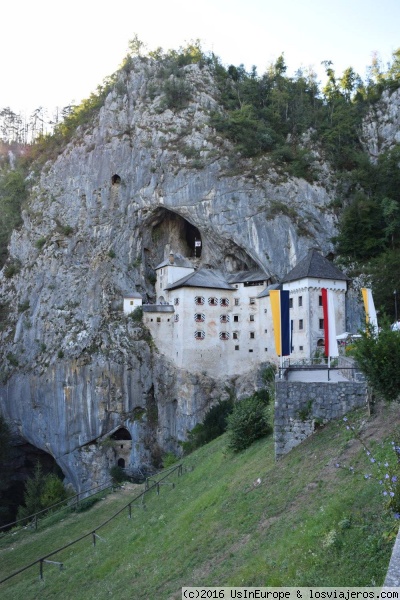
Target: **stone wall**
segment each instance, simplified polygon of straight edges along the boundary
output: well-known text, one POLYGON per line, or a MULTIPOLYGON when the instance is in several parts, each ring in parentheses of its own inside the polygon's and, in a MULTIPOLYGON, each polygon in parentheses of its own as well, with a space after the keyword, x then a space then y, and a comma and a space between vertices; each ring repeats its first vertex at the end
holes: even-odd
POLYGON ((333 419, 341 417, 351 410, 365 405, 367 396, 366 382, 349 381, 343 382, 299 382, 277 381, 276 387, 274 435, 275 441, 275 455, 277 459, 287 453, 313 433, 318 425, 324 424, 333 419))

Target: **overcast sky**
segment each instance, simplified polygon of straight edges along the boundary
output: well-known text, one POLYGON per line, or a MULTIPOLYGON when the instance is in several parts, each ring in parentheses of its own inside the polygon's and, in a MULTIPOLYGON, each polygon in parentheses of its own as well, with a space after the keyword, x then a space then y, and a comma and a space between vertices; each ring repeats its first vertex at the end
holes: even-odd
POLYGON ((67 105, 72 101, 79 102, 90 95, 103 80, 117 69, 127 52, 129 41, 136 33, 150 50, 160 46, 165 49, 176 48, 188 41, 199 38, 205 51, 212 51, 219 56, 224 64, 244 64, 248 70, 255 64, 260 75, 283 51, 290 76, 300 67, 313 66, 323 81, 322 60, 331 60, 339 76, 347 66, 352 66, 363 78, 373 53, 377 52, 385 65, 400 44, 400 0, 203 0, 194 2, 190 0, 115 0, 106 3, 101 0, 69 0, 63 3, 52 0, 11 0, 0 8, 0 109, 9 106, 16 112, 30 112, 41 105, 50 109, 67 105))

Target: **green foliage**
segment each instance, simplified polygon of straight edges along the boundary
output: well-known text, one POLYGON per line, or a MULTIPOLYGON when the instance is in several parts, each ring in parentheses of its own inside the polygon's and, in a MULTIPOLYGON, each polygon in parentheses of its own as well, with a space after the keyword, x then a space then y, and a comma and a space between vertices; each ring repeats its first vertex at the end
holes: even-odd
POLYGON ((178 462, 179 458, 178 456, 171 452, 169 452, 164 455, 162 459, 164 469, 172 466, 178 462))
POLYGON ((232 412, 234 405, 234 400, 232 394, 228 400, 219 400, 217 404, 211 407, 206 413, 203 422, 196 425, 192 430, 188 432, 188 440, 182 443, 183 450, 186 455, 192 452, 196 449, 216 438, 224 433, 227 427, 228 420, 228 415, 232 412))
POLYGON ((68 494, 61 480, 53 473, 45 475, 39 462, 36 465, 33 476, 27 480, 25 487, 24 498, 24 504, 18 508, 17 519, 23 519, 32 515, 68 498, 68 494))
MULTIPOLYGON (((25 179, 25 175, 21 169, 9 170, 0 171, 0 268, 4 263, 7 256, 7 247, 12 230, 21 224, 21 207, 27 197, 28 192, 25 179)), ((12 266, 7 267, 6 277, 11 278, 17 271, 13 271, 12 266)))
POLYGON ((113 483, 117 484, 121 483, 126 480, 126 475, 122 467, 118 466, 119 465, 114 465, 114 466, 110 468, 109 472, 112 479, 113 483))
POLYGON ((191 98, 191 93, 190 88, 186 82, 180 78, 172 76, 167 80, 166 80, 163 87, 164 99, 164 107, 173 110, 181 110, 187 106, 191 98))
POLYGON ((143 309, 141 306, 137 306, 129 315, 129 318, 136 322, 141 322, 143 317, 143 309))
POLYGON ((19 304, 18 308, 18 312, 22 313, 23 312, 27 311, 30 307, 29 299, 19 304))
POLYGON ((9 279, 20 272, 20 265, 18 262, 14 262, 7 265, 4 269, 4 274, 7 279, 9 279))
POLYGON ((108 252, 108 256, 112 259, 114 259, 116 256, 116 254, 114 250, 112 249, 111 248, 108 252))
POLYGON ((228 435, 228 447, 235 452, 239 452, 249 447, 254 441, 271 433, 272 428, 268 421, 268 417, 266 411, 266 402, 261 400, 256 396, 252 396, 244 399, 236 403, 232 412, 228 417, 228 425, 227 429, 228 435))
POLYGON ((60 360, 61 359, 64 357, 64 351, 61 349, 60 349, 57 354, 57 356, 60 360))
POLYGON ((7 353, 6 357, 10 364, 11 365, 18 368, 19 364, 18 360, 15 354, 11 352, 7 353))
POLYGON ((36 248, 40 250, 43 249, 43 248, 47 241, 45 237, 40 237, 35 243, 36 248))
POLYGON ((372 388, 386 400, 391 401, 398 400, 400 391, 400 332, 391 330, 389 323, 385 322, 379 332, 374 331, 372 327, 368 327, 366 332, 361 332, 361 339, 357 340, 354 347, 353 354, 372 388))

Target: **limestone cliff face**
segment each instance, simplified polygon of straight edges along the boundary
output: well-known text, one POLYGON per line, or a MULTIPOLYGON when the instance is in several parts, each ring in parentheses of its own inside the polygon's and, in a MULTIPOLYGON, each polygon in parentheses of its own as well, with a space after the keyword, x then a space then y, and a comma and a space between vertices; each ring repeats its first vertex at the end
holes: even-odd
MULTIPOLYGON (((18 273, 9 279, 0 274, 1 301, 8 305, 9 321, 1 333, 3 363, 0 408, 27 441, 53 455, 75 486, 81 488, 107 477, 108 466, 116 458, 102 448, 102 440, 119 426, 127 427, 133 438, 131 464, 157 463, 161 450, 177 448, 176 444, 232 382, 215 380, 204 374, 177 371, 155 348, 145 329, 122 315, 122 292, 137 290, 148 300, 154 299, 153 268, 172 251, 190 256, 193 234, 202 236, 201 264, 228 271, 261 266, 273 277, 281 277, 314 245, 326 253, 331 249, 330 239, 335 231, 334 216, 328 206, 335 196, 329 173, 315 151, 316 168, 320 170, 325 185, 279 175, 266 159, 244 160, 209 125, 209 111, 218 107, 218 93, 209 70, 193 65, 182 70, 192 98, 187 107, 176 113, 164 107, 157 63, 138 59, 130 73, 124 73, 91 127, 78 133, 55 161, 46 164, 32 190, 27 208, 23 212, 23 227, 11 237, 10 262, 21 265, 18 273)), ((251 373, 236 384, 241 394, 257 387, 257 376, 251 373)))
POLYGON ((364 148, 368 153, 372 162, 376 161, 380 153, 392 149, 395 145, 400 143, 400 88, 394 91, 385 90, 382 95, 381 99, 372 106, 363 123, 361 138, 364 148))

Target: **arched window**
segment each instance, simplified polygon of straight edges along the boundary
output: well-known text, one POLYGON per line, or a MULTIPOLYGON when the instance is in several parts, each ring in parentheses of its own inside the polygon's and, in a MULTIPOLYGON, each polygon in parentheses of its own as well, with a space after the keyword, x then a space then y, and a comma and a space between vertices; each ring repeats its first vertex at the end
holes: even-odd
POLYGON ((225 306, 225 307, 229 306, 229 299, 227 298, 221 298, 220 300, 220 304, 221 306, 225 306))
POLYGON ((217 306, 218 304, 218 299, 215 297, 209 297, 208 300, 208 304, 211 306, 217 306))
POLYGON ((220 322, 222 323, 226 323, 230 321, 229 315, 227 315, 223 314, 225 315, 220 315, 220 322))
POLYGON ((119 467, 124 468, 125 468, 125 460, 123 458, 119 458, 117 463, 119 467))
POLYGON ((204 305, 205 301, 204 297, 200 296, 196 296, 195 299, 195 304, 198 305, 204 305))
POLYGON ((201 313, 196 313, 194 316, 195 322, 204 322, 205 320, 205 314, 201 313))
POLYGON ((121 183, 121 178, 118 174, 114 174, 111 179, 112 183, 112 185, 119 184, 121 183))
POLYGON ((196 331, 194 335, 196 340, 203 340, 205 337, 205 332, 203 331, 196 331))
POLYGON ((230 336, 228 332, 220 332, 219 334, 219 338, 222 340, 228 340, 230 336))

